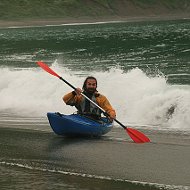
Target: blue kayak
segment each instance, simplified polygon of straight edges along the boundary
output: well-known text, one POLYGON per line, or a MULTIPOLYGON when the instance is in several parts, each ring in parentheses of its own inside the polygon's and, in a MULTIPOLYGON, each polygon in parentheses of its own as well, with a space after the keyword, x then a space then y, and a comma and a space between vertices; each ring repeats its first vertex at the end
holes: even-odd
POLYGON ((56 134, 66 136, 101 136, 107 133, 112 129, 113 125, 107 118, 103 117, 99 120, 94 120, 87 117, 82 116, 78 114, 64 115, 65 114, 55 113, 49 113, 51 112, 47 113, 47 116, 51 127, 56 134))

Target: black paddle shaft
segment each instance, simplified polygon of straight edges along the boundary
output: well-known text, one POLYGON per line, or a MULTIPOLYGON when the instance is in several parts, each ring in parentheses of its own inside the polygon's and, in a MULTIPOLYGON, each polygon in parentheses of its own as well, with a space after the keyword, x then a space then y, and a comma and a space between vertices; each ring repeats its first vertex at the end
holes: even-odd
POLYGON ((61 77, 58 78, 60 79, 68 85, 75 90, 77 89, 71 84, 67 81, 61 77))
POLYGON ((115 121, 121 126, 125 129, 126 129, 128 128, 121 123, 121 122, 116 119, 113 120, 115 121))

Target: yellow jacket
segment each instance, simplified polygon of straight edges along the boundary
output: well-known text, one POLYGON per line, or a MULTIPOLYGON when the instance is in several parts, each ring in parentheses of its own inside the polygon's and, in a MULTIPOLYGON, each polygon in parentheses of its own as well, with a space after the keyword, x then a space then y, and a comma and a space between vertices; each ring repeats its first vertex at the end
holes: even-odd
MULTIPOLYGON (((96 99, 97 105, 101 107, 105 112, 109 114, 111 118, 115 118, 116 117, 116 113, 115 111, 108 100, 105 96, 100 94, 96 92, 96 99)), ((80 104, 83 99, 83 96, 81 95, 76 95, 72 92, 71 92, 67 94, 63 97, 63 101, 68 105, 74 106, 78 104, 80 104)))

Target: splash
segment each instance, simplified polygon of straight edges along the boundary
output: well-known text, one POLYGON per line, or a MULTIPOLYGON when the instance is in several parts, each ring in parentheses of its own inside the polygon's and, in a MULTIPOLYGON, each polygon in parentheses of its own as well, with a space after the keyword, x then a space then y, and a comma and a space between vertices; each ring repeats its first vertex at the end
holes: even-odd
MULTIPOLYGON (((160 127, 181 130, 190 130, 190 86, 180 86, 168 84, 166 78, 162 76, 150 77, 146 75, 143 71, 137 68, 131 70, 126 73, 120 68, 113 68, 108 71, 92 72, 91 75, 95 76, 98 80, 98 88, 99 92, 107 96, 107 97, 117 112, 117 119, 126 124, 140 126, 145 125, 148 127, 152 126, 160 128, 160 127)), ((12 70, 8 68, 0 68, 0 97, 1 101, 0 112, 10 112, 28 116, 45 116, 48 111, 69 114, 75 112, 75 108, 65 105, 62 100, 62 96, 66 93, 71 91, 72 89, 56 77, 50 75, 39 68, 12 70)), ((57 73, 76 87, 81 87, 84 80, 87 74, 83 73, 78 73, 61 66, 56 62, 50 67, 57 73)))

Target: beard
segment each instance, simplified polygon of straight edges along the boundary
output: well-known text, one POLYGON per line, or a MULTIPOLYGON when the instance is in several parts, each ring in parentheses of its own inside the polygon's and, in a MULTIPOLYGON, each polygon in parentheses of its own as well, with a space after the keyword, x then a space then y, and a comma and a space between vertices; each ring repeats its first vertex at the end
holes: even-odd
POLYGON ((87 93, 92 94, 96 91, 96 88, 87 88, 86 91, 87 93))

